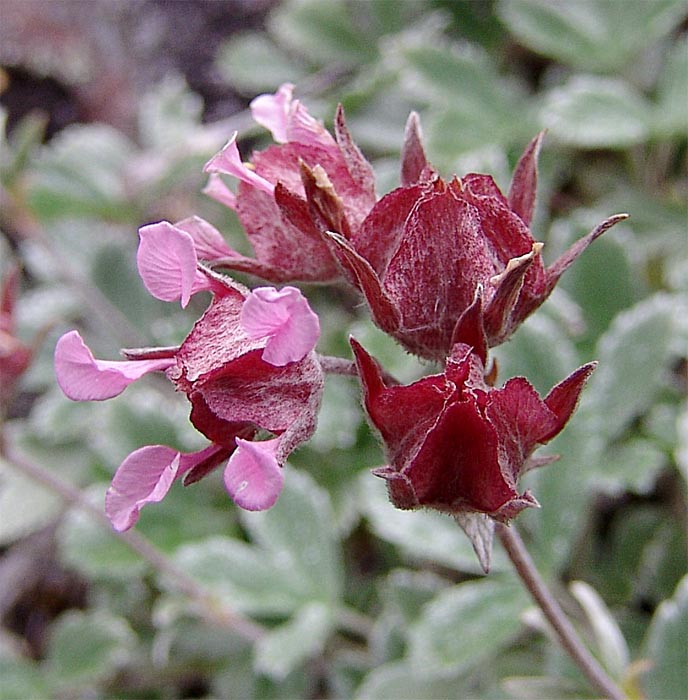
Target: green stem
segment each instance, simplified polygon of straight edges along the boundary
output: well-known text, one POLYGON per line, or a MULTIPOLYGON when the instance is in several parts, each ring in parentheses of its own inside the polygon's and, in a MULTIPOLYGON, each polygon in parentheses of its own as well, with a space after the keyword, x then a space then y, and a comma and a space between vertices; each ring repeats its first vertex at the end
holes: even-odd
POLYGON ((563 648, 588 679, 592 686, 610 700, 625 700, 626 695, 610 677, 585 646, 561 607, 546 586, 514 525, 506 526, 497 522, 496 532, 520 578, 554 630, 563 648))
POLYGON ((249 641, 256 641, 264 635, 263 627, 227 608, 213 595, 201 586, 147 539, 137 532, 129 531, 120 533, 113 530, 110 523, 102 512, 86 499, 78 489, 39 466, 31 462, 5 444, 1 454, 10 465, 57 494, 68 504, 75 506, 90 516, 100 525, 134 551, 159 572, 167 577, 181 593, 197 604, 201 615, 211 624, 224 626, 230 628, 249 641))

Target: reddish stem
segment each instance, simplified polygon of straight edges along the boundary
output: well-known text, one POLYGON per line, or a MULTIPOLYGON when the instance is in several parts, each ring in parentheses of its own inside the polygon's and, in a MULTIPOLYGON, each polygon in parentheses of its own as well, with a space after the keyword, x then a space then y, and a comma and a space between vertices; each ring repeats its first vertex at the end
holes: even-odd
POLYGON ((559 604, 547 588, 535 566, 520 536, 513 525, 507 526, 497 522, 496 532, 523 583, 548 620, 564 649, 588 679, 594 688, 610 700, 625 700, 626 695, 609 676, 583 643, 559 604))

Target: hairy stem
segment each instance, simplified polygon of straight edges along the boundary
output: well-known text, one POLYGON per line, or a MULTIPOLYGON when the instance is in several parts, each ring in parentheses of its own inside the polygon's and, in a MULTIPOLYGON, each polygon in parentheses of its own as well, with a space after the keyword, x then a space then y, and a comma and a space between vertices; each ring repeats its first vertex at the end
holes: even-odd
POLYGON ((168 578, 178 590, 198 605, 199 612, 209 623, 230 628, 249 641, 255 641, 263 636, 264 630, 261 626, 229 609, 185 572, 148 540, 137 532, 131 531, 120 533, 113 530, 109 522, 102 512, 87 500, 79 490, 70 484, 60 479, 42 467, 31 462, 5 444, 2 454, 7 463, 60 496, 67 504, 75 506, 87 513, 98 523, 134 551, 156 570, 168 578))
MULTIPOLYGON (((334 374, 357 377, 359 372, 354 361, 339 357, 319 354, 318 360, 323 371, 328 374, 334 374)), ((388 386, 398 385, 400 382, 394 376, 383 370, 382 375, 385 382, 388 386)))
POLYGON ((523 583, 542 611, 555 632, 562 646, 576 664, 589 680, 592 686, 610 700, 624 700, 627 696, 609 676, 585 646, 559 604, 547 588, 535 566, 520 536, 513 525, 507 526, 497 522, 496 532, 523 583))

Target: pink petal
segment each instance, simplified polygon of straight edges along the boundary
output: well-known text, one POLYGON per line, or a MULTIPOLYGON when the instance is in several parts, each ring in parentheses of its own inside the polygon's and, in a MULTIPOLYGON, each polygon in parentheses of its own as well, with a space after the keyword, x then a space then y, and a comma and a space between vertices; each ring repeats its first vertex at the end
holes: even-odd
POLYGON ((251 102, 250 106, 254 120, 272 132, 274 140, 278 143, 296 142, 305 145, 316 145, 328 148, 336 147, 335 141, 320 121, 312 117, 300 101, 293 99, 294 84, 284 83, 275 94, 264 94, 257 97, 251 102))
POLYGON ((208 222, 197 216, 193 216, 176 223, 175 227, 187 233, 192 237, 196 253, 199 258, 207 260, 214 260, 227 257, 233 257, 236 253, 228 246, 220 232, 208 222))
POLYGON ((168 492, 173 482, 192 468, 220 451, 214 444, 199 452, 183 454, 167 446, 156 445, 141 448, 130 454, 120 465, 106 494, 105 501, 105 511, 114 528, 120 532, 132 527, 138 519, 141 508, 147 504, 161 501, 168 492))
POLYGON ((285 143, 289 140, 287 134, 288 120, 294 85, 290 83, 284 83, 275 94, 266 94, 260 95, 253 99, 250 105, 253 118, 258 124, 271 131, 274 141, 278 143, 285 143))
POLYGON ((258 175, 243 162, 236 143, 237 132, 234 132, 230 140, 219 153, 214 156, 208 161, 204 167, 204 172, 215 173, 222 173, 231 175, 252 186, 267 193, 272 195, 274 190, 274 185, 264 178, 258 175))
POLYGON ((235 210, 237 205, 236 194, 225 184, 217 173, 210 173, 207 185, 201 192, 231 209, 235 210))
POLYGON ((193 236, 165 221, 156 223, 145 226, 139 229, 140 242, 137 254, 137 264, 139 273, 147 290, 156 298, 165 301, 181 300, 181 306, 186 308, 192 294, 211 288, 211 282, 197 268, 198 261, 193 236))
POLYGON ((74 330, 63 335, 56 344, 54 359, 55 371, 58 384, 67 397, 75 401, 104 400, 118 395, 130 384, 148 372, 165 370, 175 363, 174 358, 161 358, 149 360, 111 361, 95 360, 89 348, 84 343, 78 331, 74 330))
POLYGON ((282 469, 276 460, 276 453, 280 438, 259 442, 253 442, 236 438, 237 448, 230 458, 224 473, 224 481, 228 492, 238 506, 251 511, 265 510, 274 505, 282 489, 284 477, 282 469))
POLYGON ((270 287, 266 287, 254 289, 243 304, 241 315, 241 325, 249 337, 255 340, 267 337, 268 341, 262 355, 265 361, 276 366, 282 366, 303 359, 316 345, 320 332, 319 320, 300 291, 293 287, 287 286, 280 290, 270 287))

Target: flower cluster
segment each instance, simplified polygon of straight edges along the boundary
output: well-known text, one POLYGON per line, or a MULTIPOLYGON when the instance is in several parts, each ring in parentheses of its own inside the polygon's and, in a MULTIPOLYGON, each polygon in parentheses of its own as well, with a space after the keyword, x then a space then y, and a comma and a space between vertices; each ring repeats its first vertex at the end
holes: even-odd
POLYGON ((186 304, 191 294, 204 290, 212 292, 211 304, 179 347, 126 351, 127 361, 96 361, 76 330, 61 336, 55 350, 55 371, 60 388, 72 400, 103 400, 119 395, 127 386, 149 372, 162 371, 191 403, 190 421, 211 443, 199 452, 184 455, 165 445, 148 446, 135 451, 122 462, 106 495, 106 513, 117 530, 126 530, 136 522, 142 505, 161 500, 178 477, 191 484, 225 461, 224 480, 228 492, 239 506, 253 511, 268 508, 277 500, 283 483, 282 467, 290 452, 313 435, 323 388, 323 374, 313 351, 320 332, 318 319, 298 289, 262 287, 252 291, 199 265, 193 237, 165 221, 141 228, 137 263, 146 288, 157 298, 186 304), (259 441, 260 431, 269 431, 276 437, 259 441))
POLYGON ((535 449, 558 434, 570 418, 594 364, 582 366, 541 398, 525 378, 517 376, 496 389, 487 375, 489 349, 505 341, 549 295, 563 273, 593 240, 625 216, 609 218, 547 267, 530 229, 535 203, 541 133, 528 146, 516 167, 506 196, 489 175, 471 174, 445 181, 426 160, 417 114, 410 115, 403 142, 400 187, 377 198, 373 169, 351 138, 341 106, 336 113, 333 136, 293 96, 293 85, 285 84, 273 95, 261 95, 250 104, 256 121, 271 131, 276 143, 243 162, 234 136, 205 166, 210 178, 205 192, 235 211, 253 247, 254 258, 235 252, 211 224, 195 216, 176 223, 161 222, 142 227, 137 260, 142 281, 155 298, 187 304, 194 292, 209 291, 213 299, 180 347, 126 351, 126 361, 96 361, 75 330, 61 337, 54 356, 58 380, 66 395, 76 400, 110 399, 147 372, 162 371, 191 404, 190 421, 210 442, 203 451, 186 455, 160 444, 135 451, 122 463, 107 494, 106 510, 116 529, 130 528, 144 504, 160 500, 177 477, 191 483, 224 462, 225 487, 238 505, 250 509, 268 509, 278 497, 288 454, 313 434, 323 387, 323 361, 314 351, 319 333, 318 319, 297 287, 259 287, 250 291, 216 270, 241 271, 275 284, 306 282, 347 284, 362 295, 376 324, 415 356, 441 363, 443 371, 406 386, 395 385, 358 342, 351 340, 367 415, 384 443, 388 464, 373 472, 387 481, 390 498, 398 508, 430 507, 455 515, 464 526, 470 517, 507 522, 524 508, 538 504, 530 492, 518 493, 518 480, 523 471, 551 460, 532 456, 535 449), (232 189, 224 179, 227 175, 238 183, 232 189))

